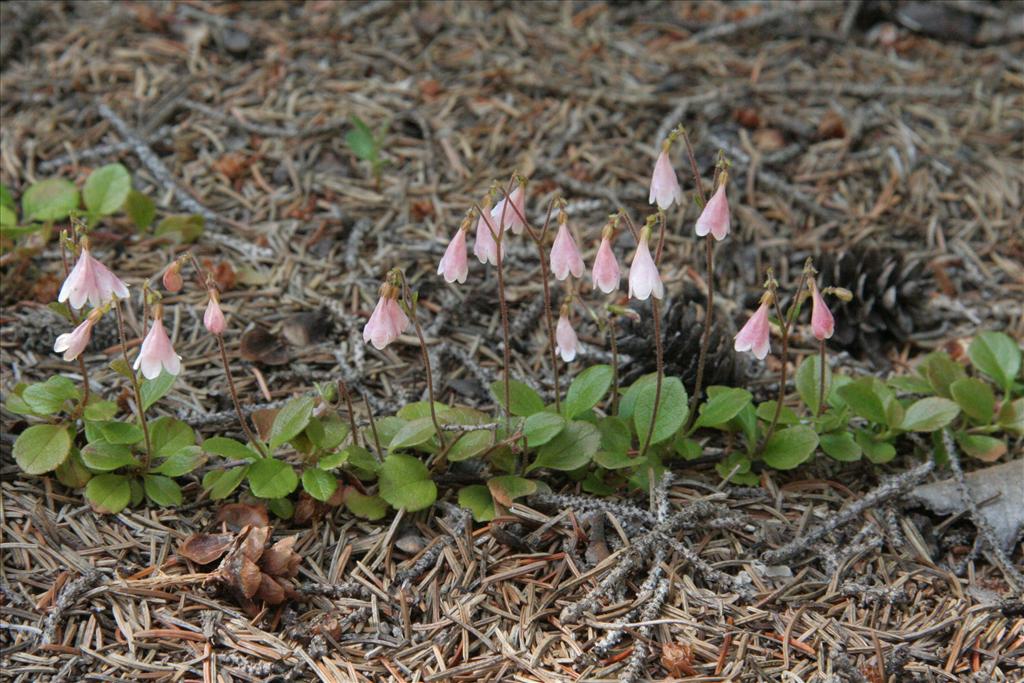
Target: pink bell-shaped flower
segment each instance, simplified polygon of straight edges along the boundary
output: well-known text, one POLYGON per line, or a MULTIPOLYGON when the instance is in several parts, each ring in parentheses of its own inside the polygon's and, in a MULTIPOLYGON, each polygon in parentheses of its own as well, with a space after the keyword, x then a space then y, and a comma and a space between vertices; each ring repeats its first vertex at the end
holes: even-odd
POLYGON ((718 241, 723 240, 728 234, 730 230, 730 218, 728 202, 726 194, 726 180, 723 173, 723 178, 714 194, 705 206, 696 222, 695 229, 697 235, 702 237, 711 234, 718 241))
POLYGON ((219 304, 217 292, 211 289, 209 292, 209 298, 207 306, 205 310, 203 319, 204 325, 210 333, 218 336, 222 335, 226 327, 226 322, 225 317, 219 304))
POLYGON ((464 225, 459 228, 447 247, 445 252, 439 263, 437 271, 449 283, 455 282, 464 283, 468 275, 468 259, 466 234, 468 225, 464 225))
POLYGON ((613 292, 618 288, 621 276, 619 267, 608 236, 603 236, 592 269, 592 278, 593 286, 606 294, 613 292))
POLYGON ((408 327, 410 322, 397 300, 399 289, 395 284, 385 283, 380 290, 380 297, 376 306, 364 328, 363 333, 364 342, 369 342, 380 351, 401 335, 408 327))
POLYGON ((161 373, 161 369, 172 375, 178 375, 181 370, 181 361, 180 356, 176 354, 162 322, 162 307, 158 304, 154 309, 154 318, 153 323, 141 346, 140 352, 133 366, 134 370, 141 370, 144 377, 151 380, 157 378, 161 373))
POLYGON ((59 353, 63 352, 64 361, 71 361, 77 358, 85 349, 91 338, 92 328, 101 316, 101 309, 95 309, 92 313, 69 333, 65 333, 58 336, 54 344, 54 351, 59 353))
MULTIPOLYGON (((498 224, 492 220, 488 226, 488 219, 481 215, 477 223, 474 249, 474 253, 481 263, 490 263, 496 266, 498 262, 498 244, 494 236, 501 237, 498 224)), ((505 255, 504 244, 502 239, 501 256, 505 255)))
POLYGON ((666 142, 657 160, 652 175, 649 198, 649 203, 653 204, 657 203, 658 207, 663 210, 669 208, 673 203, 682 204, 682 191, 668 155, 668 146, 666 142))
POLYGON ((556 348, 564 362, 570 362, 574 360, 579 350, 579 341, 576 333, 569 319, 569 306, 567 303, 562 305, 559 319, 556 326, 556 348))
POLYGON ((550 264, 551 270, 557 280, 565 280, 570 273, 577 278, 581 277, 585 269, 584 263, 576 242, 568 228, 566 214, 562 212, 559 218, 559 228, 550 253, 550 264))
POLYGON ((87 239, 83 237, 81 253, 78 260, 63 284, 58 297, 58 302, 68 302, 73 309, 81 309, 87 301, 93 307, 99 307, 115 297, 123 299, 129 296, 127 285, 90 254, 87 239))
POLYGON ((817 286, 812 283, 812 303, 811 326, 813 335, 816 339, 823 340, 831 338, 834 332, 834 318, 823 297, 817 286))
POLYGON ((506 199, 501 199, 493 208, 490 213, 492 225, 498 226, 500 221, 503 228, 510 230, 515 234, 521 234, 525 227, 521 216, 525 217, 525 193, 523 185, 519 183, 508 196, 512 203, 506 206, 506 199), (501 217, 504 211, 504 218, 501 217))
POLYGON ((768 316, 770 304, 770 296, 765 296, 758 309, 736 335, 734 342, 734 349, 738 352, 751 351, 755 358, 762 360, 766 357, 770 349, 770 330, 768 316))
POLYGON ((629 296, 641 300, 645 300, 652 295, 659 300, 664 297, 664 286, 657 267, 651 254, 649 247, 650 229, 646 227, 641 230, 639 242, 630 267, 629 278, 629 296))

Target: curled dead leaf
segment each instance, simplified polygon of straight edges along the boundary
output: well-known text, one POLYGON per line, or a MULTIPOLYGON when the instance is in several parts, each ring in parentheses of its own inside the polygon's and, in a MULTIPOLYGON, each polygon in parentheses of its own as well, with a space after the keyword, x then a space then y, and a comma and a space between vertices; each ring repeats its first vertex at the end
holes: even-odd
POLYGON ((248 527, 243 530, 239 536, 240 540, 239 547, 242 554, 249 559, 254 562, 258 561, 264 552, 265 546, 271 531, 270 527, 248 527))
POLYGON ((293 548, 297 540, 297 536, 291 536, 280 540, 264 552, 260 562, 261 569, 268 575, 282 577, 293 577, 297 575, 301 559, 300 555, 294 552, 293 548))
POLYGON ((231 503, 222 506, 216 515, 215 522, 219 524, 224 523, 233 531, 239 531, 247 526, 260 527, 268 527, 270 523, 267 509, 265 505, 259 504, 231 503))
POLYGON ((329 313, 325 308, 321 308, 316 311, 301 312, 287 317, 283 322, 281 331, 286 340, 292 345, 301 347, 322 342, 329 337, 332 326, 332 321, 329 313))
POLYGON ((320 509, 320 503, 314 499, 306 491, 301 491, 297 502, 295 506, 292 519, 293 523, 301 526, 306 524, 323 513, 320 509))
POLYGON ((212 563, 221 557, 231 546, 235 536, 229 533, 205 534, 200 533, 190 536, 179 546, 178 551, 179 556, 201 565, 212 563))
POLYGON ((278 605, 283 603, 286 599, 286 594, 284 588, 273 578, 265 573, 260 575, 260 583, 255 595, 256 598, 262 600, 270 605, 278 605))
POLYGON ((252 327, 242 335, 240 343, 240 354, 243 359, 268 365, 282 365, 288 363, 289 359, 287 349, 280 338, 258 325, 252 327))

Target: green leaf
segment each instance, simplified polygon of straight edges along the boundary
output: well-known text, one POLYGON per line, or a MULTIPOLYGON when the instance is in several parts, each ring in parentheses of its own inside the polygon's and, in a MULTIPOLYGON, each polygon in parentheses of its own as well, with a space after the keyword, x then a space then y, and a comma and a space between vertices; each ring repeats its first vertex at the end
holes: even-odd
POLYGON ((613 495, 617 492, 617 488, 610 485, 605 482, 603 477, 605 473, 595 470, 588 472, 586 477, 581 483, 581 487, 585 492, 600 496, 608 496, 613 495))
POLYGON ((71 439, 66 426, 44 424, 29 427, 19 435, 13 446, 13 454, 18 465, 26 474, 39 475, 54 470, 66 460, 71 450, 71 439))
POLYGON ((225 498, 233 492, 244 480, 249 470, 249 465, 223 470, 210 471, 203 477, 202 486, 209 493, 211 500, 220 500, 225 498))
POLYGON ((13 210, 16 209, 16 203, 10 190, 4 185, 0 183, 0 206, 13 210))
POLYGON ((637 399, 646 386, 655 384, 656 378, 656 374, 652 373, 638 378, 623 394, 619 403, 619 417, 628 423, 632 422, 637 399))
POLYGON ((262 458, 249 466, 248 478, 250 489, 255 496, 268 499, 279 498, 286 496, 294 491, 298 484, 298 478, 291 465, 273 458, 262 458))
POLYGON ((1008 393, 1021 368, 1021 360, 1022 352, 1020 346, 1006 334, 1001 332, 987 331, 978 335, 969 345, 968 354, 974 367, 993 379, 1004 391, 1008 393))
MULTIPOLYGON (((305 429, 310 420, 314 406, 314 397, 306 396, 293 399, 287 402, 276 415, 270 431, 269 446, 274 449, 289 441, 305 429)), ((279 496, 265 496, 269 497, 281 497, 279 496)))
POLYGON ((839 394, 845 403, 852 409, 854 413, 872 422, 891 427, 899 427, 903 417, 903 411, 891 389, 875 377, 866 377, 846 384, 838 389, 839 394))
POLYGON ((140 427, 136 425, 118 421, 109 421, 104 423, 100 424, 100 430, 104 440, 111 444, 122 444, 129 445, 141 442, 144 438, 144 434, 140 427))
POLYGON ((963 378, 950 385, 950 392, 951 396, 968 416, 978 422, 986 425, 992 422, 995 412, 995 395, 990 385, 976 378, 963 378))
POLYGON ((931 384, 926 378, 912 375, 904 375, 890 378, 887 383, 893 388, 904 393, 924 395, 934 393, 934 390, 931 384))
POLYGON ((388 446, 388 451, 393 451, 401 449, 407 449, 422 445, 428 442, 435 434, 435 428, 431 419, 428 417, 414 420, 405 423, 402 427, 394 436, 388 446))
MULTIPOLYGON (((405 425, 406 421, 395 416, 388 416, 376 420, 376 435, 382 448, 386 448, 405 425)), ((364 436, 368 443, 375 443, 372 429, 368 428, 364 430, 364 436)))
POLYGON ((727 479, 734 484, 749 486, 755 486, 759 483, 759 479, 756 474, 751 472, 752 463, 749 457, 742 453, 734 452, 726 456, 723 460, 716 464, 715 469, 723 479, 727 479))
POLYGON ((322 417, 312 417, 306 428, 306 434, 315 446, 323 450, 332 450, 340 445, 348 435, 350 431, 349 425, 336 414, 322 417))
POLYGON ((86 207, 91 214, 103 216, 112 214, 121 209, 129 195, 131 188, 131 179, 128 170, 118 162, 100 167, 91 172, 86 181, 82 193, 86 207))
MULTIPOLYGON (((678 377, 664 377, 653 435, 650 442, 653 445, 667 440, 684 424, 688 414, 687 393, 678 377)), ((656 382, 651 382, 643 387, 637 396, 633 415, 634 423, 640 444, 645 444, 654 412, 656 388, 656 382)))
POLYGON ((823 403, 822 396, 827 398, 831 389, 832 374, 829 368, 825 367, 825 390, 821 393, 821 355, 809 355, 800 365, 797 370, 795 380, 798 393, 812 415, 817 415, 820 407, 823 403))
POLYGON ((538 482, 514 475, 504 475, 491 478, 487 480, 487 487, 492 499, 496 502, 507 507, 516 499, 522 497, 534 494, 538 489, 538 482))
POLYGON ((566 398, 562 405, 563 411, 566 419, 572 419, 594 408, 607 394, 613 380, 613 368, 608 365, 596 365, 588 368, 576 376, 569 388, 566 398))
POLYGON ((466 460, 480 455, 493 446, 493 433, 487 430, 479 430, 463 433, 460 438, 449 448, 447 455, 447 459, 452 462, 456 462, 466 460))
POLYGON ((111 420, 118 413, 118 407, 115 402, 103 400, 91 402, 84 410, 83 415, 84 419, 94 421, 102 422, 111 420))
POLYGON ((870 432, 863 430, 858 430, 855 435, 855 440, 862 450, 864 455, 874 464, 882 464, 890 461, 896 456, 896 451, 893 445, 885 441, 876 441, 870 432))
POLYGON ((1004 401, 1000 410, 997 420, 999 425, 1005 429, 1006 431, 1019 436, 1024 434, 1024 398, 1011 401, 1004 401))
POLYGON ((360 478, 366 480, 374 479, 379 469, 379 464, 372 454, 366 448, 352 445, 345 450, 347 461, 352 467, 360 478))
POLYGON ((353 514, 359 517, 373 521, 379 520, 385 516, 387 512, 387 504, 383 499, 376 495, 372 496, 365 495, 357 491, 350 491, 345 502, 346 508, 353 514))
POLYGON ((182 502, 182 492, 180 486, 172 479, 166 476, 152 474, 148 474, 143 477, 143 483, 146 496, 155 504, 162 507, 175 506, 180 506, 182 502))
MULTIPOLYGON (((769 400, 762 403, 757 406, 756 411, 756 416, 766 423, 770 423, 774 417, 776 408, 777 401, 773 400, 769 400)), ((777 424, 782 425, 794 425, 800 423, 800 418, 792 409, 784 405, 780 411, 777 424)))
POLYGON ((380 496, 395 508, 404 508, 410 512, 428 508, 437 498, 437 488, 430 476, 429 469, 418 459, 409 455, 391 454, 386 458, 379 471, 380 496))
POLYGON ((972 457, 987 462, 994 462, 1007 452, 1008 448, 1004 440, 984 435, 974 435, 959 431, 955 436, 957 442, 963 451, 972 457))
POLYGON ((601 435, 597 427, 587 422, 573 421, 566 425, 562 431, 548 443, 541 447, 534 462, 527 468, 527 472, 542 468, 546 468, 567 471, 576 469, 589 463, 600 447, 601 435))
POLYGON ((85 466, 95 472, 107 472, 115 470, 121 467, 138 465, 138 461, 132 456, 131 450, 127 445, 104 443, 100 442, 86 445, 81 451, 81 458, 85 466))
POLYGON ((246 460, 255 461, 262 458, 257 452, 237 441, 226 437, 211 437, 203 441, 201 447, 204 452, 235 460, 246 460))
POLYGON ((290 500, 286 498, 275 498, 267 501, 268 508, 278 518, 286 520, 291 518, 294 513, 294 506, 290 500))
POLYGON ((475 521, 480 522, 488 522, 496 517, 493 500, 487 486, 477 484, 464 487, 458 492, 458 502, 461 507, 469 509, 475 521))
POLYGON ((352 116, 351 121, 353 128, 348 131, 345 136, 346 143, 350 150, 359 158, 365 161, 374 161, 378 156, 377 142, 370 128, 357 116, 352 116))
POLYGON ((703 455, 703 448, 698 442, 692 439, 680 437, 676 439, 675 443, 673 444, 675 452, 685 460, 690 461, 695 460, 703 455))
POLYGON ((820 445, 823 451, 835 460, 842 462, 851 462, 860 460, 862 454, 862 450, 860 446, 856 441, 851 433, 847 432, 832 433, 822 434, 820 438, 820 445))
POLYGON ((818 434, 811 428, 803 425, 799 425, 776 431, 765 445, 762 457, 765 463, 778 470, 787 470, 792 469, 806 461, 812 456, 819 442, 818 434))
POLYGON ((612 451, 600 450, 594 455, 593 460, 596 464, 605 469, 610 470, 622 469, 634 467, 645 461, 636 457, 632 457, 625 451, 612 451))
POLYGON ((16 228, 17 224, 17 214, 13 209, 6 206, 0 205, 0 228, 16 228))
POLYGON ((132 189, 128 194, 127 198, 124 204, 124 209, 135 225, 140 230, 144 230, 150 226, 155 218, 156 212, 156 206, 152 199, 137 190, 132 189))
POLYGON ((80 397, 80 393, 76 385, 69 379, 60 375, 56 375, 41 383, 30 384, 21 394, 21 398, 36 414, 45 416, 59 413, 64 407, 66 401, 77 401, 80 397))
POLYGON ((348 462, 348 450, 343 450, 325 455, 319 458, 317 462, 317 466, 324 470, 330 470, 341 466, 348 462))
POLYGON ((85 466, 81 459, 80 453, 74 448, 68 458, 54 471, 59 482, 69 488, 76 489, 84 487, 92 476, 92 474, 85 466))
POLYGON ((150 471, 154 473, 172 477, 181 476, 193 471, 205 462, 206 458, 202 453, 199 447, 195 445, 181 449, 167 458, 158 466, 150 471))
POLYGON ((565 420, 558 414, 543 411, 534 414, 526 419, 523 429, 523 433, 527 440, 527 445, 532 448, 538 447, 551 441, 565 426, 565 420))
MULTIPOLYGON (((533 389, 519 381, 510 380, 511 411, 512 415, 527 417, 544 409, 544 404, 540 396, 533 389)), ((499 406, 505 408, 504 380, 499 380, 491 383, 490 390, 499 406)))
POLYGON ((942 351, 937 351, 929 354, 922 360, 918 367, 918 372, 926 378, 935 394, 944 398, 950 398, 949 386, 959 379, 966 377, 966 372, 962 366, 956 362, 946 353, 942 351))
POLYGON ((140 393, 141 393, 144 410, 148 410, 155 403, 168 393, 176 378, 177 377, 162 370, 160 375, 156 379, 142 381, 140 393))
POLYGON ((309 468, 304 471, 301 479, 303 487, 314 499, 321 501, 327 501, 334 493, 337 488, 338 482, 335 476, 328 473, 321 469, 315 468, 309 468))
POLYGON ((740 388, 720 387, 708 387, 709 397, 699 408, 699 416, 695 424, 694 429, 705 427, 710 428, 723 427, 752 401, 752 394, 748 391, 740 388))
POLYGON ((114 474, 103 474, 91 478, 85 488, 85 497, 89 500, 96 512, 103 514, 116 514, 123 510, 130 502, 132 493, 128 478, 122 475, 114 474))
POLYGON ((195 435, 192 429, 185 423, 179 420, 164 416, 150 423, 151 443, 154 455, 158 457, 166 457, 172 455, 184 448, 195 445, 195 435))
MULTIPOLYGON (((407 421, 423 418, 431 418, 430 401, 417 401, 403 406, 396 414, 397 417, 407 421)), ((450 408, 446 405, 435 401, 433 406, 439 421, 442 424, 453 421, 458 421, 450 408)))
POLYGON ((917 401, 908 408, 900 428, 905 431, 920 432, 931 432, 943 428, 955 419, 960 414, 960 408, 954 401, 939 397, 929 397, 917 401))
POLYGON ((625 455, 629 450, 632 444, 632 435, 626 422, 617 416, 609 416, 597 421, 597 427, 601 435, 600 449, 604 451, 625 455))
POLYGON ((59 178, 52 178, 35 183, 26 190, 22 197, 22 214, 25 221, 56 221, 64 219, 79 206, 79 193, 73 183, 65 179, 59 178))
POLYGON ((203 233, 205 225, 205 220, 202 215, 192 214, 177 214, 164 217, 158 224, 154 232, 154 236, 168 235, 175 238, 179 243, 190 243, 196 241, 203 233))
POLYGON ((747 404, 728 424, 730 431, 738 430, 743 433, 747 446, 749 452, 758 444, 758 422, 755 407, 751 404, 747 404))

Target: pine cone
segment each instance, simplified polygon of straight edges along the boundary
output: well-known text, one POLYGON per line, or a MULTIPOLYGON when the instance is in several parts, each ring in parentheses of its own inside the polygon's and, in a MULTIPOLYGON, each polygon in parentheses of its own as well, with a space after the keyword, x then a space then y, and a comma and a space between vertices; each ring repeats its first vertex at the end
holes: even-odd
POLYGON ((834 286, 843 287, 853 292, 852 302, 842 302, 835 298, 829 298, 829 305, 835 317, 835 332, 830 341, 830 345, 856 353, 877 353, 884 347, 910 340, 916 332, 933 327, 934 323, 925 306, 927 292, 931 285, 926 280, 921 261, 906 261, 900 253, 885 253, 869 247, 856 247, 840 254, 824 254, 816 260, 816 267, 819 271, 819 284, 823 287, 834 286))
MULTIPOLYGON (((668 301, 664 307, 662 330, 664 346, 665 375, 679 377, 690 394, 694 390, 703 332, 706 300, 697 296, 668 301)), ((713 321, 703 383, 704 387, 717 384, 739 386, 744 378, 744 367, 733 350, 734 325, 728 317, 718 312, 713 321)), ((639 323, 625 323, 618 339, 619 350, 631 356, 633 362, 623 368, 623 385, 629 384, 644 374, 656 371, 656 354, 653 325, 649 306, 646 306, 639 323)))

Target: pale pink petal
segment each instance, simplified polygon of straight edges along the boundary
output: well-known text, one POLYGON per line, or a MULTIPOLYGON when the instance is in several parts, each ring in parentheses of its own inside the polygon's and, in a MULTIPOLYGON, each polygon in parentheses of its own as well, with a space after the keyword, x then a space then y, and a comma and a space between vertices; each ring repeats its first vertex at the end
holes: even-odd
POLYGON ((682 192, 674 170, 671 164, 667 150, 663 149, 656 162, 651 181, 649 200, 651 204, 657 203, 658 207, 663 210, 669 208, 673 202, 681 204, 682 192))
POLYGON ((664 295, 664 286, 657 268, 649 249, 647 237, 642 235, 632 261, 629 274, 629 296, 642 301, 653 295, 655 299, 662 299, 664 295))
POLYGON ((762 360, 766 357, 770 349, 770 330, 768 316, 769 306, 767 302, 762 304, 735 336, 734 349, 739 352, 751 351, 757 359, 762 360))
POLYGON ((87 248, 83 248, 76 264, 63 284, 58 297, 59 302, 68 301, 73 309, 81 309, 87 301, 94 307, 102 306, 115 296, 122 298, 128 298, 128 289, 126 284, 92 256, 87 248))
POLYGON ((222 334, 226 327, 226 321, 222 310, 215 298, 212 295, 209 299, 203 318, 204 325, 210 333, 218 336, 222 334))
POLYGON ((133 367, 137 370, 141 368, 143 375, 146 379, 154 379, 160 375, 161 368, 173 375, 178 375, 181 369, 180 357, 174 351, 173 347, 161 320, 157 318, 153 323, 142 344, 139 355, 136 359, 133 367))
MULTIPOLYGON (((474 253, 481 263, 490 263, 497 266, 498 258, 497 244, 494 237, 498 229, 498 224, 492 221, 489 227, 487 221, 481 214, 477 224, 474 248, 474 253)), ((505 252, 503 243, 501 255, 504 257, 505 252)))
POLYGON ((592 270, 592 278, 593 286, 607 294, 613 292, 618 288, 620 280, 620 269, 608 238, 602 238, 592 270))
POLYGON ((379 300, 364 329, 363 338, 380 351, 404 332, 410 324, 408 318, 402 310, 396 299, 382 296, 379 300))
POLYGON ((585 269, 582 257, 575 241, 566 223, 561 223, 550 253, 550 264, 552 272, 558 280, 565 280, 570 273, 577 278, 581 277, 585 269))
POLYGON ((512 204, 505 208, 506 202, 504 198, 497 203, 492 209, 490 213, 493 226, 497 227, 500 220, 503 224, 503 228, 511 230, 515 234, 521 234, 524 228, 524 224, 519 215, 525 216, 525 194, 522 186, 517 186, 509 195, 512 204), (504 220, 502 221, 502 213, 504 210, 504 220), (519 210, 517 214, 516 210, 513 207, 519 210))
POLYGON ((564 312, 559 318, 556 328, 556 347, 564 362, 570 362, 574 360, 577 354, 579 346, 578 338, 566 314, 564 312))
POLYGON ((698 236, 705 236, 711 233, 717 241, 723 240, 728 234, 730 230, 730 218, 728 202, 724 183, 718 188, 704 208, 696 222, 695 231, 698 236))
POLYGON ((72 332, 59 335, 55 341, 54 346, 54 351, 59 353, 64 352, 63 357, 65 361, 71 361, 78 357, 84 350, 90 341, 92 328, 94 323, 90 317, 83 321, 72 332))
POLYGON ((466 231, 460 228, 450 242, 439 264, 437 273, 443 276, 447 282, 452 283, 456 281, 463 283, 467 280, 468 272, 466 231))
POLYGON ((819 290, 815 287, 813 292, 812 305, 811 326, 814 337, 820 340, 831 338, 834 332, 834 318, 824 299, 819 290))

